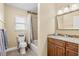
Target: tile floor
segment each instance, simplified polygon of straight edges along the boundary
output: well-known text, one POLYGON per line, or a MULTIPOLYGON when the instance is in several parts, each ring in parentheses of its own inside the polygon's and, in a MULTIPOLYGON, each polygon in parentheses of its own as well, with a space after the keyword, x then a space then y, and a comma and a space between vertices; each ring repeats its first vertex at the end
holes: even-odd
POLYGON ((30 49, 29 48, 26 52, 26 54, 22 55, 16 50, 12 51, 6 53, 7 56, 37 56, 37 54, 30 49))

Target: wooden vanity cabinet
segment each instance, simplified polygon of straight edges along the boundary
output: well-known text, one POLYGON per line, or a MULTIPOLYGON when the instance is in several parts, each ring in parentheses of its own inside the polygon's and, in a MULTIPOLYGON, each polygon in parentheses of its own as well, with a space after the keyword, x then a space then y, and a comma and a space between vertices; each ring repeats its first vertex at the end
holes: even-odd
POLYGON ((51 55, 55 56, 55 46, 52 44, 48 44, 48 56, 53 56, 51 55))
POLYGON ((77 56, 78 54, 78 44, 72 43, 70 42, 66 42, 66 56, 77 56))
POLYGON ((52 38, 48 38, 48 56, 77 56, 78 54, 78 44, 73 43, 60 40, 59 40, 52 38))
POLYGON ((50 38, 49 37, 48 44, 48 56, 53 56, 51 55, 55 56, 55 51, 54 40, 53 40, 50 38))
POLYGON ((78 52, 76 52, 70 49, 66 49, 66 56, 78 56, 78 52))
POLYGON ((60 40, 61 41, 50 38, 48 38, 48 56, 65 56, 65 47, 64 49, 65 45, 65 42, 60 40), (59 42, 58 43, 58 41, 59 41, 59 42))
POLYGON ((65 48, 58 45, 55 45, 55 56, 65 56, 65 48))

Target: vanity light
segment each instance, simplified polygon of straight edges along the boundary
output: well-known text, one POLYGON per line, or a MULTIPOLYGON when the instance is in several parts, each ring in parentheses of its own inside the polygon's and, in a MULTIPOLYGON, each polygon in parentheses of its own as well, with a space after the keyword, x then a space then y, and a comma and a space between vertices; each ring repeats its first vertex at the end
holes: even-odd
POLYGON ((75 4, 74 4, 70 7, 71 11, 78 9, 78 6, 75 4))
POLYGON ((60 15, 58 14, 63 14, 63 11, 62 10, 58 10, 57 14, 60 15))
POLYGON ((69 8, 67 7, 65 7, 63 11, 65 12, 63 13, 68 12, 69 12, 69 8))
POLYGON ((79 9, 78 5, 77 4, 73 4, 73 5, 63 8, 65 9, 59 10, 58 10, 57 14, 59 15, 65 13, 72 11, 79 9))

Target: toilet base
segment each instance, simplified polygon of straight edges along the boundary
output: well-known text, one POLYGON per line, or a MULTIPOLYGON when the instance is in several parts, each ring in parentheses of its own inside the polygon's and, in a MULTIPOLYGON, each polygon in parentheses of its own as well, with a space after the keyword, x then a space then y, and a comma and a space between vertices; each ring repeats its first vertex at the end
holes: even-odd
POLYGON ((23 54, 21 55, 26 54, 26 49, 24 48, 20 48, 20 54, 23 54))

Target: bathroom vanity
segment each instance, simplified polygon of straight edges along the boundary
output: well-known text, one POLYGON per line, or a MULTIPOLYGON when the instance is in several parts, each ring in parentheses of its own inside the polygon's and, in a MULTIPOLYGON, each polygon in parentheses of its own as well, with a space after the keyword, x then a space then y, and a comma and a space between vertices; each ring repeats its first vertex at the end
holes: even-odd
POLYGON ((48 56, 78 56, 79 54, 79 38, 74 38, 61 36, 57 36, 49 35, 47 39, 48 39, 48 48, 47 46, 48 50, 48 56))

